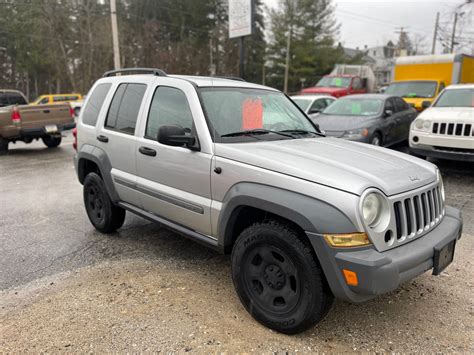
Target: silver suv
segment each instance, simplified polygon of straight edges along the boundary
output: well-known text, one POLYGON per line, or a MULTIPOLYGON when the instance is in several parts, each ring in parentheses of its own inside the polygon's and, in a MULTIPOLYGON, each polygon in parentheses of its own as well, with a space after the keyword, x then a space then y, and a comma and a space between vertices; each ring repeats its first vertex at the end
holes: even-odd
POLYGON ((231 254, 233 283, 243 304, 253 317, 270 328, 289 334, 301 332, 322 320, 331 307, 334 297, 353 302, 365 301, 386 292, 430 269, 437 275, 453 260, 455 243, 461 237, 462 221, 459 210, 445 206, 443 183, 438 169, 432 164, 398 152, 335 138, 327 138, 289 98, 275 89, 231 79, 169 75, 158 69, 129 69, 106 73, 92 88, 81 113, 77 128, 75 165, 79 180, 84 189, 84 202, 89 219, 96 229, 109 234, 122 226, 127 211, 159 223, 223 253, 231 254))

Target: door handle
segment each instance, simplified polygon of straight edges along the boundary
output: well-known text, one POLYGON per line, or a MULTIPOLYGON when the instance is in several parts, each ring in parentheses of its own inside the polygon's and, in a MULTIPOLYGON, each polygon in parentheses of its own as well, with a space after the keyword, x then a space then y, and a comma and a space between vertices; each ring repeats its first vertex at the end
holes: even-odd
POLYGON ((100 142, 107 143, 109 141, 108 137, 107 137, 103 135, 100 135, 96 137, 98 141, 99 140, 100 142))
POLYGON ((143 146, 139 148, 139 152, 144 155, 152 156, 153 157, 157 155, 157 154, 156 150, 146 147, 143 146))

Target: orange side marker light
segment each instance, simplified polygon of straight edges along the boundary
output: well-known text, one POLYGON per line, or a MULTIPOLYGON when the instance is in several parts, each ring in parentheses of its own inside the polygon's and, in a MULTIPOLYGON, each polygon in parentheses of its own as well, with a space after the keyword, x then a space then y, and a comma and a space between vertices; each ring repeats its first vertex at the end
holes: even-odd
POLYGON ((342 269, 347 285, 352 286, 357 286, 358 284, 358 280, 357 275, 355 272, 345 269, 342 269))

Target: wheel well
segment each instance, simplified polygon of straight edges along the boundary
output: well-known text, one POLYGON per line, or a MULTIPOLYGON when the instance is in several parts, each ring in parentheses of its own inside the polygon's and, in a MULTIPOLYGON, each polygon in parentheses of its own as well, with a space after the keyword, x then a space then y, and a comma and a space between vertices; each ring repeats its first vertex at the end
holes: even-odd
POLYGON ((238 206, 232 213, 228 221, 228 224, 226 228, 225 237, 226 243, 224 247, 224 253, 230 254, 234 245, 236 240, 243 230, 255 223, 270 220, 275 220, 289 225, 295 229, 304 243, 310 245, 310 243, 303 230, 299 225, 288 219, 273 213, 253 207, 247 206, 238 206))
POLYGON ((79 178, 79 180, 81 184, 83 183, 85 178, 89 173, 93 172, 97 174, 102 177, 100 169, 96 163, 88 159, 80 159, 78 166, 79 178))

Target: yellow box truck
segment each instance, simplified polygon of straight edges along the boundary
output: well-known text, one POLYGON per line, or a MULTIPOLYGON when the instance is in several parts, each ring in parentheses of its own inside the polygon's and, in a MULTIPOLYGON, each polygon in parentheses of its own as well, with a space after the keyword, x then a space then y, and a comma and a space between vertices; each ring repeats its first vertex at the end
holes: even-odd
POLYGON ((420 112, 424 109, 423 101, 432 102, 445 86, 452 84, 465 83, 474 83, 474 57, 463 54, 442 54, 440 55, 429 55, 400 57, 396 58, 395 64, 392 75, 393 81, 388 87, 385 92, 389 94, 396 95, 404 98, 406 102, 412 105, 420 112))

